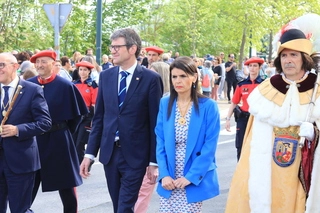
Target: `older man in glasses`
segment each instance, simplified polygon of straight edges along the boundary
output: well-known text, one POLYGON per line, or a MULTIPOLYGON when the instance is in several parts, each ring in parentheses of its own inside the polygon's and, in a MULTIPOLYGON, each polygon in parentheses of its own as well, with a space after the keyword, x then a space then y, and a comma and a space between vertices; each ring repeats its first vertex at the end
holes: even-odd
POLYGON ((1 106, 0 118, 1 122, 0 133, 0 213, 6 213, 8 201, 11 213, 18 213, 33 212, 28 208, 31 206, 32 198, 31 194, 33 189, 36 171, 40 169, 40 163, 37 143, 35 136, 42 134, 51 128, 51 120, 47 104, 41 87, 29 82, 19 79, 16 73, 19 66, 15 57, 10 53, 0 53, 0 60, 1 106))

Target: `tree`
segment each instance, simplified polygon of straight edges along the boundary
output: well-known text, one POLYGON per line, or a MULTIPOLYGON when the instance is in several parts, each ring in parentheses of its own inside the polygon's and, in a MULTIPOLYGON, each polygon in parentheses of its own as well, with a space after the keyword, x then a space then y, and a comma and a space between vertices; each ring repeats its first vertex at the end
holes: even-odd
MULTIPOLYGON (((320 13, 320 7, 317 0, 300 1, 296 0, 289 1, 237 0, 232 1, 216 0, 177 0, 173 1, 149 0, 123 0, 121 1, 105 1, 103 5, 102 52, 109 53, 107 46, 110 44, 109 37, 115 29, 126 27, 134 27, 139 33, 145 46, 157 45, 167 50, 177 51, 184 55, 195 54, 200 57, 208 53, 217 54, 221 51, 228 53, 234 52, 242 62, 243 56, 248 55, 250 46, 254 47, 259 51, 264 51, 271 56, 270 43, 270 35, 274 35, 283 25, 292 19, 308 12, 320 13)), ((3 0, 0 4, 2 11, 0 15, 0 51, 45 49, 53 46, 53 30, 42 7, 44 3, 55 3, 55 0, 23 0, 19 1, 3 0)), ((60 50, 63 54, 71 56, 72 52, 76 50, 84 53, 85 49, 95 47, 96 1, 80 0, 68 0, 73 6, 72 12, 60 34, 60 50)))

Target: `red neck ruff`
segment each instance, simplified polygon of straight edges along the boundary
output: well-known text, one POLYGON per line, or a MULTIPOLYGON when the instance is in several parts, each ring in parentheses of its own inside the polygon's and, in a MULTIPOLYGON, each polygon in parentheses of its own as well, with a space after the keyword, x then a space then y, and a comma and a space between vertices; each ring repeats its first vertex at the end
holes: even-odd
POLYGON ((42 85, 47 84, 51 82, 56 78, 56 74, 53 73, 49 78, 44 79, 39 76, 38 77, 37 79, 40 84, 42 85))

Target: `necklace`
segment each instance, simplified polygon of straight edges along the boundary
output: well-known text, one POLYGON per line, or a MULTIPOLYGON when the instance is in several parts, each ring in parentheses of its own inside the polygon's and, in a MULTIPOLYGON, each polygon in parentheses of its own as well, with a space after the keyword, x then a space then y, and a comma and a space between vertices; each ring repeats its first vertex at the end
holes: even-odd
MULTIPOLYGON (((8 101, 5 106, 3 101, 5 100, 2 100, 2 104, 3 108, 2 112, 1 112, 3 117, 5 117, 10 103, 11 103, 12 100, 9 100, 11 99, 9 95, 9 99, 8 101)), ((19 84, 17 84, 16 89, 15 87, 14 93, 12 97, 14 96, 17 90, 19 84)))
POLYGON ((180 114, 181 117, 178 119, 178 123, 181 125, 185 125, 186 124, 186 120, 185 116, 190 106, 191 102, 191 100, 190 100, 187 105, 184 105, 183 108, 179 102, 178 103, 178 107, 180 114), (185 109, 183 112, 182 109, 185 109))
POLYGON ((2 100, 3 112, 2 110, 2 115, 4 118, 7 112, 6 110, 9 104, 9 100, 5 106, 2 100))
POLYGON ((3 109, 2 111, 2 115, 4 118, 7 112, 7 109, 9 105, 10 102, 9 99, 5 106, 4 101, 4 97, 2 101, 2 108, 3 106, 2 110, 3 109))

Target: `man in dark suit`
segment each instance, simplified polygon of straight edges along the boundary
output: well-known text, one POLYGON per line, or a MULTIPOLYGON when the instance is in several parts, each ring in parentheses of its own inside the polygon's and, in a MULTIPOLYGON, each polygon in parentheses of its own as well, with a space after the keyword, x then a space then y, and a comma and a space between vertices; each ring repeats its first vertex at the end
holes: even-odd
POLYGON ((9 53, 0 53, 0 68, 1 98, 1 109, 0 118, 2 122, 0 137, 0 213, 6 213, 8 200, 11 213, 17 213, 32 212, 29 208, 31 204, 31 198, 34 182, 36 170, 40 169, 40 163, 37 144, 35 136, 39 135, 51 128, 51 119, 49 113, 47 104, 43 94, 42 88, 32 83, 20 80, 16 73, 19 66, 15 57, 9 53), (12 101, 16 93, 17 95, 14 104, 12 101), (22 87, 20 91, 17 87, 22 87), (12 109, 9 114, 10 109, 12 105, 12 109))
POLYGON ((100 148, 100 155, 99 160, 104 166, 109 191, 113 204, 114 212, 119 213, 128 213, 133 212, 133 208, 138 196, 138 194, 147 166, 148 176, 152 182, 155 178, 154 171, 156 168, 156 157, 155 152, 156 140, 154 130, 159 106, 159 102, 163 92, 163 86, 160 76, 155 72, 137 65, 137 58, 139 55, 141 47, 141 40, 139 36, 133 29, 126 28, 115 31, 111 37, 111 43, 110 50, 113 56, 114 63, 119 65, 100 73, 100 83, 91 133, 89 139, 85 157, 80 167, 80 174, 86 179, 89 175, 88 169, 91 161, 97 154, 100 148))

